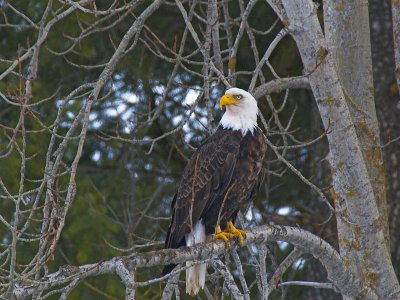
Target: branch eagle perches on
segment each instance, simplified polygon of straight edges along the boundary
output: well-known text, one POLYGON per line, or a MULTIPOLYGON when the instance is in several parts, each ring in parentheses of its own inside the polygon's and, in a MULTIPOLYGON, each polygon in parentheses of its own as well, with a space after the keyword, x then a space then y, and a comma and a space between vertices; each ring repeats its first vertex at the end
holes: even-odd
MULTIPOLYGON (((124 291, 127 299, 142 298, 148 285, 168 281, 162 299, 169 299, 173 292, 179 297, 178 275, 196 264, 207 263, 211 272, 203 293, 211 300, 210 286, 215 286, 222 297, 249 300, 256 289, 264 299, 275 290, 284 273, 307 254, 313 255, 327 271, 329 282, 309 283, 314 287, 330 288, 353 299, 399 299, 400 289, 387 243, 386 183, 378 123, 375 117, 374 88, 371 72, 368 14, 371 4, 366 0, 343 1, 327 0, 319 8, 313 0, 252 0, 164 1, 120 0, 106 1, 86 0, 36 1, 33 7, 29 1, 0 1, 2 40, 0 55, 0 223, 0 299, 45 299, 57 294, 65 300, 73 290, 79 293, 87 278, 104 274, 117 275, 122 283, 98 281, 91 292, 102 293, 112 286, 120 296, 124 291), (303 207, 315 213, 309 225, 299 220, 299 225, 312 231, 325 213, 311 201, 320 199, 338 219, 333 230, 319 231, 323 236, 336 237, 339 250, 302 228, 262 225, 248 230, 243 250, 226 249, 223 242, 214 241, 189 247, 138 253, 130 252, 161 244, 157 240, 164 233, 166 208, 182 162, 197 146, 199 141, 215 131, 218 118, 216 98, 226 87, 243 86, 260 103, 259 118, 269 147, 262 165, 266 172, 265 187, 260 195, 250 227, 267 221, 271 210, 303 207), (267 247, 267 242, 288 242, 295 248, 279 265, 267 247), (104 241, 127 244, 129 255, 113 257, 115 248, 91 247, 104 241), (286 173, 292 173, 316 194, 309 198, 309 189, 302 189, 292 198, 296 185, 286 185, 286 173), (179 265, 170 274, 157 278, 159 268, 171 264, 179 265), (292 193, 279 195, 279 204, 272 192, 282 187, 292 193), (321 141, 322 148, 307 148, 321 141), (333 172, 323 168, 328 160, 333 172), (332 200, 323 188, 329 185, 332 200), (151 275, 144 269, 153 268, 151 275)), ((395 50, 400 48, 400 1, 392 1, 395 50)), ((325 276, 318 273, 320 264, 309 263, 315 273, 303 272, 306 278, 325 276)), ((276 214, 275 223, 298 221, 276 214)), ((400 58, 396 55, 397 80, 400 86, 400 58)), ((399 220, 397 210, 390 211, 390 217, 399 220)), ((400 247, 391 241, 396 254, 400 247)))
MULTIPOLYGON (((226 252, 225 244, 221 241, 213 241, 191 247, 153 251, 145 253, 137 253, 126 256, 115 257, 107 261, 79 266, 63 266, 56 272, 48 275, 39 281, 17 282, 14 291, 14 295, 18 300, 30 295, 49 290, 53 288, 81 281, 89 277, 107 274, 116 274, 120 276, 127 289, 131 290, 130 294, 134 296, 134 290, 144 283, 127 281, 124 275, 139 272, 140 268, 146 268, 174 264, 180 264, 191 261, 204 261, 211 258, 218 261, 218 257, 226 252)), ((363 299, 377 299, 375 294, 367 287, 362 285, 346 268, 338 252, 330 245, 322 239, 306 231, 296 227, 264 225, 247 230, 244 246, 254 244, 259 245, 267 242, 282 241, 292 244, 303 253, 309 253, 319 260, 326 270, 328 275, 328 279, 332 282, 334 289, 343 294, 353 297, 363 297, 363 299)), ((148 284, 168 279, 169 275, 162 278, 151 280, 148 284)))

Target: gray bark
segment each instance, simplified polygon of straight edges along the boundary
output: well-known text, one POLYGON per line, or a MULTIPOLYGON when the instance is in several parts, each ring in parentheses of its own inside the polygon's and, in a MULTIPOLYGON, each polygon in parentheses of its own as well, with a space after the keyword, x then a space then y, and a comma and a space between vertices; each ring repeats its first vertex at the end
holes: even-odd
MULTIPOLYGON (((62 266, 59 271, 47 275, 39 281, 20 283, 14 291, 14 296, 18 299, 29 296, 36 292, 45 291, 75 280, 82 280, 94 276, 117 273, 133 295, 136 287, 146 284, 133 282, 132 273, 136 269, 153 267, 172 263, 178 264, 190 261, 204 261, 213 257, 224 254, 226 251, 224 242, 220 240, 214 241, 203 244, 198 244, 192 247, 185 247, 177 249, 167 249, 142 253, 137 253, 127 256, 115 257, 110 260, 97 263, 79 266, 62 266)), ((335 249, 322 239, 306 231, 296 227, 282 226, 274 226, 264 225, 247 231, 244 247, 253 243, 258 244, 274 241, 284 241, 293 244, 300 251, 312 254, 326 268, 329 278, 335 289, 343 294, 364 299, 377 299, 376 295, 369 287, 364 285, 357 277, 347 270, 346 266, 342 263, 342 259, 335 249)), ((154 282, 160 279, 150 279, 154 282)))
MULTIPOLYGON (((325 37, 328 44, 328 50, 335 62, 336 69, 358 138, 379 212, 382 221, 386 244, 389 245, 389 232, 387 212, 385 181, 385 173, 380 145, 379 131, 375 108, 373 89, 372 64, 368 12, 368 1, 364 0, 343 1, 339 0, 332 0, 325 3, 324 9, 325 37)), ((340 252, 344 259, 355 274, 362 275, 364 257, 357 257, 357 252, 352 250, 356 237, 356 233, 347 222, 338 217, 337 221, 340 252)), ((342 211, 346 218, 349 217, 346 210, 346 204, 339 197, 335 202, 338 211, 342 211)))
MULTIPOLYGON (((399 175, 400 162, 396 154, 399 150, 400 141, 387 144, 400 134, 400 124, 398 121, 398 116, 400 105, 400 101, 395 73, 396 68, 394 47, 392 19, 392 6, 390 0, 370 0, 369 3, 371 35, 371 45, 373 65, 374 89, 375 102, 381 131, 382 144, 386 145, 382 148, 386 169, 386 178, 387 198, 389 210, 390 243, 392 256, 392 261, 398 277, 400 273, 400 235, 396 233, 400 225, 400 194, 399 175)), ((396 12, 396 6, 393 2, 393 21, 398 17, 398 9, 396 12)), ((395 52, 399 56, 399 49, 395 52)))
POLYGON ((389 238, 385 184, 385 176, 381 149, 380 144, 379 130, 375 107, 373 88, 372 66, 371 49, 367 0, 355 0, 349 1, 333 0, 326 2, 324 9, 325 35, 328 45, 328 49, 335 61, 336 69, 342 88, 357 134, 359 140, 381 218, 383 223, 386 240, 388 244, 389 238))
POLYGON ((354 244, 351 249, 362 263, 361 278, 374 288, 380 298, 388 299, 400 296, 400 289, 391 263, 389 251, 386 245, 384 233, 385 227, 379 212, 374 193, 362 152, 362 145, 357 135, 356 131, 346 99, 345 93, 342 89, 332 54, 327 51, 327 45, 316 14, 316 8, 311 0, 295 1, 282 0, 287 16, 288 27, 297 44, 302 58, 306 73, 309 73, 310 85, 317 103, 325 128, 329 130, 327 135, 330 149, 331 164, 336 168, 332 171, 334 192, 343 200, 348 214, 348 219, 343 218, 353 229, 353 238, 350 242, 354 244))

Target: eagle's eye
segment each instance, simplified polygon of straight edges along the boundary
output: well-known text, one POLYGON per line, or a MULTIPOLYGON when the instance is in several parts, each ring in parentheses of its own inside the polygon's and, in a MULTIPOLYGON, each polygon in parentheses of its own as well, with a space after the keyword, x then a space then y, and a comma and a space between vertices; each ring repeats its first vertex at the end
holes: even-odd
POLYGON ((238 95, 235 95, 235 98, 238 100, 240 100, 244 97, 240 94, 236 94, 238 95))

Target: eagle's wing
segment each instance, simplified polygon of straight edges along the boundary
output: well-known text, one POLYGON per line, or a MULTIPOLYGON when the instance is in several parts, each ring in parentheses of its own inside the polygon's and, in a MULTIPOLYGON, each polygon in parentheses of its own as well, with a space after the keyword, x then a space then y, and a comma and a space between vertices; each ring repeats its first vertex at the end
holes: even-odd
POLYGON ((223 195, 230 183, 235 166, 240 146, 242 135, 239 131, 223 130, 219 129, 216 133, 206 140, 196 151, 186 166, 176 194, 172 203, 172 219, 168 230, 165 248, 176 248, 185 244, 185 235, 190 232, 192 227, 198 222, 202 215, 211 205, 215 198, 219 195, 223 195))

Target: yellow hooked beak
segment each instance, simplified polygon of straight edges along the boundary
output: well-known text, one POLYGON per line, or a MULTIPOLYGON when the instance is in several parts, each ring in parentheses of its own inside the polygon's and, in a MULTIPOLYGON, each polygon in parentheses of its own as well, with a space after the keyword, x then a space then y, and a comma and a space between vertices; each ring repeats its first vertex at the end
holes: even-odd
POLYGON ((231 95, 229 94, 225 94, 221 97, 219 105, 221 110, 224 105, 231 105, 240 103, 231 95))

